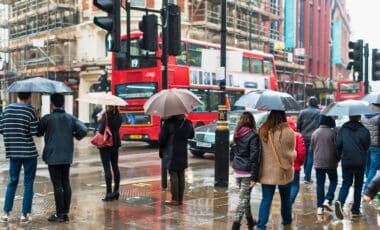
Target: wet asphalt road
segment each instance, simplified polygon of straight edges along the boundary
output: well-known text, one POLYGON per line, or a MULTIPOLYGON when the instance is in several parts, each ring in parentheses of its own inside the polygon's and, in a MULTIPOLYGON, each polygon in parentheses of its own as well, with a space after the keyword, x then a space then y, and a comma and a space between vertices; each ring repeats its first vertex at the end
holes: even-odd
MULTIPOLYGON (((33 203, 33 221, 26 225, 20 225, 19 220, 22 199, 23 181, 21 175, 14 208, 11 214, 11 221, 7 224, 0 224, 0 229, 148 229, 230 229, 238 200, 238 189, 231 174, 229 189, 214 189, 214 161, 212 155, 206 155, 205 159, 194 158, 189 154, 190 167, 186 172, 186 182, 185 201, 183 207, 170 207, 162 205, 163 200, 170 198, 170 193, 161 191, 160 182, 160 161, 158 157, 157 150, 142 143, 134 142, 124 142, 120 150, 119 164, 121 172, 121 195, 120 200, 106 203, 101 201, 105 191, 105 185, 98 150, 89 143, 90 138, 86 139, 80 142, 76 142, 75 153, 75 162, 71 169, 71 182, 73 194, 70 215, 70 222, 66 223, 54 224, 47 222, 46 218, 55 211, 53 192, 46 165, 40 160, 39 161, 35 185, 35 195, 33 203)), ((315 185, 304 185, 301 181, 301 188, 293 209, 294 224, 300 229, 380 229, 380 211, 376 211, 375 204, 366 204, 362 206, 363 217, 352 220, 348 214, 343 221, 338 221, 333 214, 326 213, 322 216, 316 216, 316 204, 315 185)), ((4 196, 8 175, 8 163, 4 157, 4 148, 0 139, 0 207, 4 205, 4 196)), ((281 229, 281 224, 279 195, 277 193, 274 200, 268 229, 281 229)), ((253 189, 251 204, 253 215, 257 217, 261 196, 261 189, 259 185, 253 189)), ((40 138, 37 141, 39 149, 43 146, 40 138)), ((245 221, 243 220, 242 229, 246 229, 245 221)), ((349 198, 346 203, 350 204, 351 199, 349 198)), ((348 208, 345 213, 350 213, 348 208)), ((340 181, 336 194, 340 186, 340 181)))

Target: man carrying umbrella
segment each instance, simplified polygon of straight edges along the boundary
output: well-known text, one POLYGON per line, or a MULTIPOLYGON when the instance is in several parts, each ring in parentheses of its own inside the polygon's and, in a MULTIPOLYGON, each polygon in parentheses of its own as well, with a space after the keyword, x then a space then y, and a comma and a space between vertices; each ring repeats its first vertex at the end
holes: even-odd
POLYGON ((308 108, 301 111, 297 121, 297 129, 302 135, 304 139, 306 150, 306 159, 304 165, 304 180, 306 184, 312 183, 311 177, 313 162, 313 157, 310 146, 312 133, 319 127, 319 121, 320 111, 318 107, 318 101, 316 97, 310 97, 308 105, 308 108))

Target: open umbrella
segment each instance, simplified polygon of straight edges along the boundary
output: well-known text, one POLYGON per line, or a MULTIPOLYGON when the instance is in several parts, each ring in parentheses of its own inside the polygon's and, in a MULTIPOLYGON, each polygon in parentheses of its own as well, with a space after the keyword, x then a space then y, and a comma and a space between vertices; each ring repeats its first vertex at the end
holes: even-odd
POLYGON ((376 104, 380 104, 380 93, 378 92, 373 92, 369 94, 368 94, 361 99, 361 100, 366 101, 369 103, 376 104))
POLYGON ((335 102, 326 107, 321 113, 327 116, 354 116, 366 114, 371 114, 375 113, 374 111, 370 109, 367 102, 356 100, 347 100, 345 101, 335 102))
POLYGON ((50 94, 57 93, 70 93, 72 92, 71 88, 66 85, 62 82, 52 80, 44 78, 38 77, 34 77, 36 78, 28 78, 30 79, 16 81, 9 86, 7 90, 12 93, 23 92, 29 92, 46 93, 50 94))
POLYGON ((240 97, 235 103, 236 106, 244 106, 250 108, 258 109, 286 111, 287 110, 299 110, 299 106, 297 102, 290 94, 286 93, 269 90, 263 91, 253 91, 246 94, 240 97))
POLYGON ((93 93, 88 93, 82 97, 78 98, 77 100, 79 101, 93 104, 104 105, 122 106, 126 106, 127 104, 127 102, 121 98, 110 93, 102 92, 91 92, 93 93))
POLYGON ((145 113, 152 115, 157 115, 162 117, 166 117, 174 115, 190 113, 193 109, 202 104, 202 103, 196 95, 189 91, 184 89, 166 89, 168 90, 163 90, 157 93, 147 100, 144 106, 145 113))

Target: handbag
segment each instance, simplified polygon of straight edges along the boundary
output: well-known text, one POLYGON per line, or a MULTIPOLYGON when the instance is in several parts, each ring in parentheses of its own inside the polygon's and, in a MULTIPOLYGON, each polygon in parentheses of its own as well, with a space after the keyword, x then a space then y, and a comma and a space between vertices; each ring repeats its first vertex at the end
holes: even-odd
POLYGON ((92 138, 91 143, 99 148, 108 147, 114 146, 113 145, 113 140, 112 133, 109 128, 107 116, 106 112, 105 115, 105 121, 106 119, 105 129, 103 134, 98 131, 96 133, 94 137, 92 138))

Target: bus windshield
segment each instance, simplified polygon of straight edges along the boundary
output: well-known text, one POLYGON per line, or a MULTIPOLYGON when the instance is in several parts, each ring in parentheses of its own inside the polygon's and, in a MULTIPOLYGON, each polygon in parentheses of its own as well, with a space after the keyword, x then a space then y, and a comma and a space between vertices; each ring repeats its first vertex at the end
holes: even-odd
POLYGON ((132 39, 130 45, 130 63, 128 63, 127 58, 128 53, 127 52, 127 40, 122 40, 121 43, 121 47, 120 51, 115 53, 115 70, 118 70, 135 69, 153 67, 157 66, 156 53, 156 52, 147 51, 140 48, 138 44, 138 39, 132 39))
POLYGON ((144 83, 132 83, 116 85, 115 89, 116 93, 116 95, 124 99, 130 99, 145 98, 149 98, 154 94, 157 92, 157 84, 152 82, 148 82, 144 83))
POLYGON ((339 86, 339 90, 341 94, 352 94, 359 93, 361 89, 361 86, 359 82, 352 82, 348 83, 340 83, 339 86))

